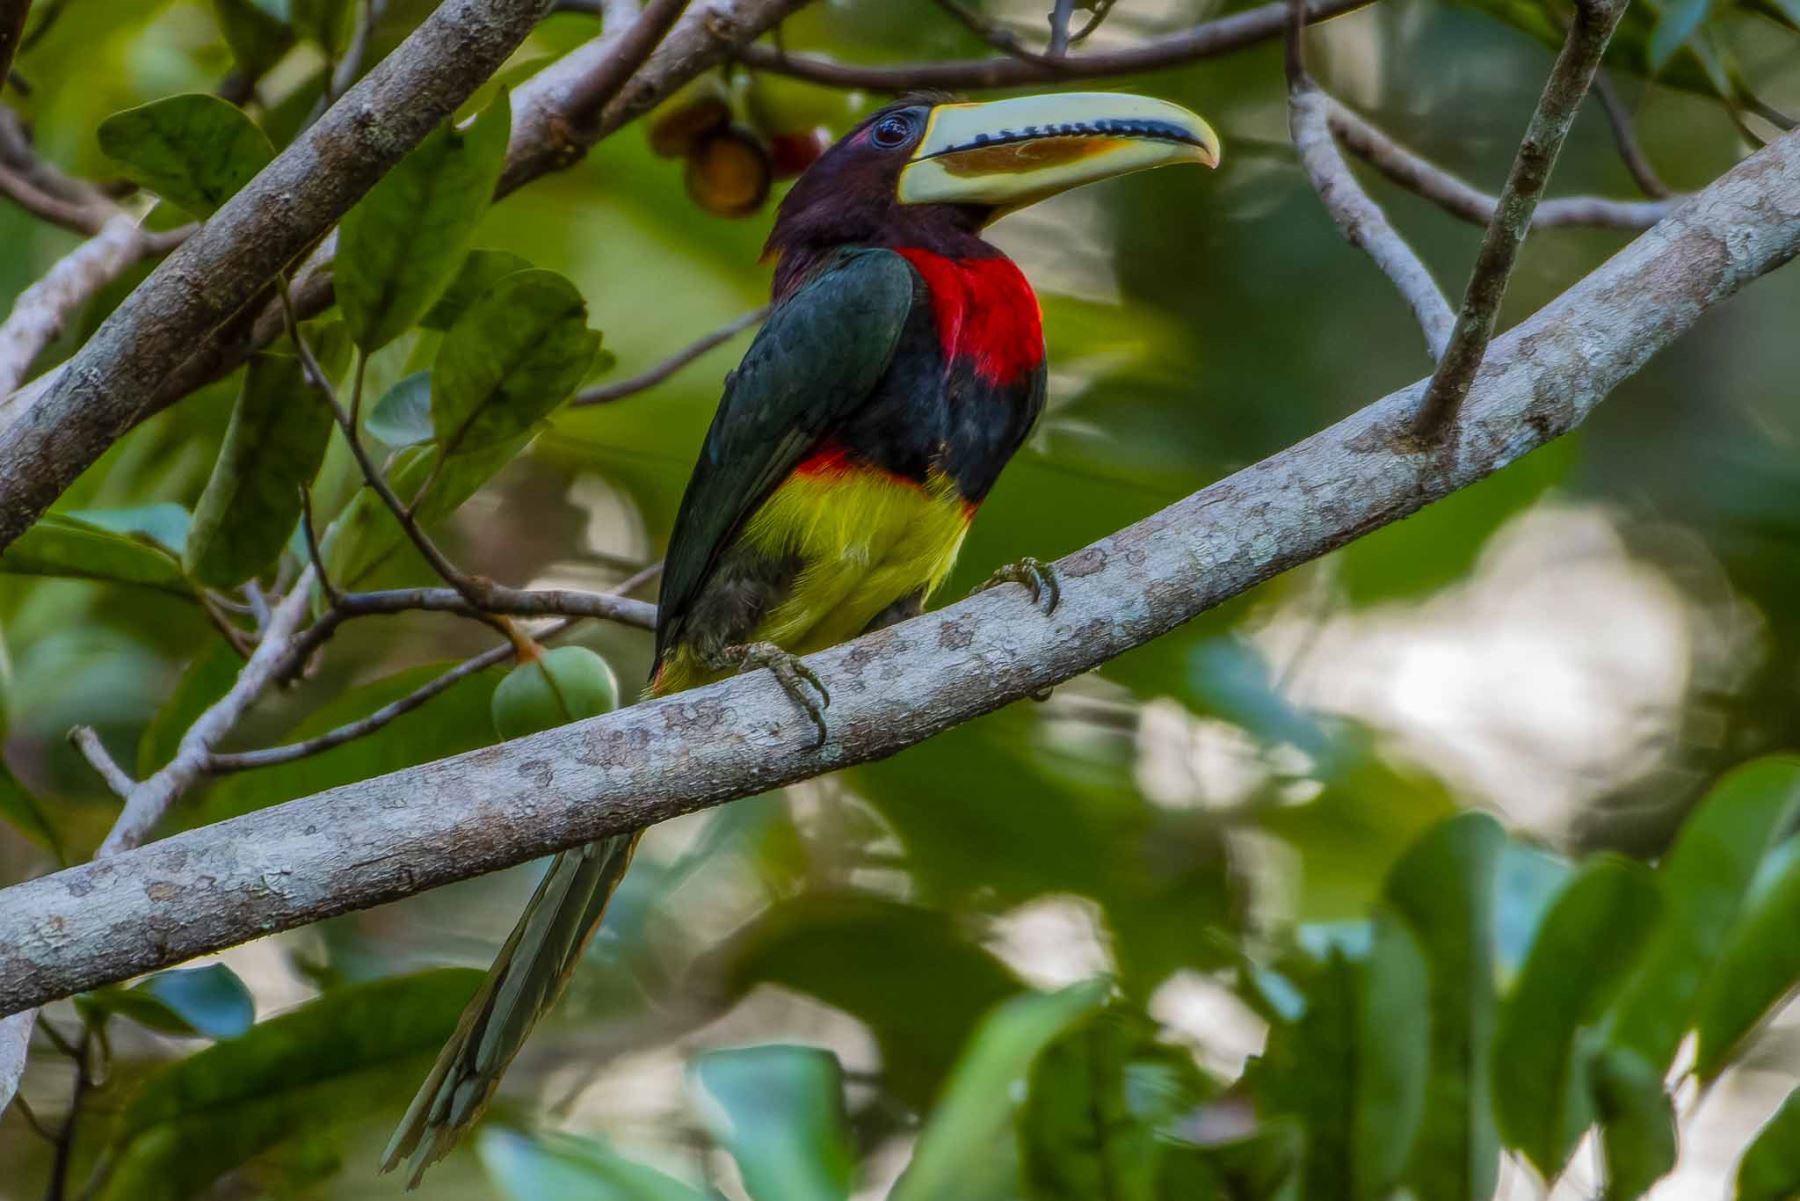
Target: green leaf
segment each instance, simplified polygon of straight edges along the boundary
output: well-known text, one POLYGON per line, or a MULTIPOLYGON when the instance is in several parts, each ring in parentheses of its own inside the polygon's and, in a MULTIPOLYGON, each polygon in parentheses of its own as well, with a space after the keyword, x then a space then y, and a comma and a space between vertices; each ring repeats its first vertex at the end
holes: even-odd
POLYGON ((599 335, 586 327, 586 304, 572 283, 553 272, 535 269, 506 275, 466 311, 446 335, 433 372, 432 416, 439 443, 446 454, 458 455, 481 451, 527 432, 578 387, 599 345, 599 335))
POLYGON ((1395 864, 1386 881, 1386 898, 1416 934, 1430 969, 1430 1070, 1423 1121, 1407 1178, 1420 1197, 1486 1199, 1497 1183, 1499 1146, 1488 1089, 1495 1005, 1492 955, 1495 868, 1506 838, 1496 822, 1484 814, 1464 813, 1439 824, 1425 835, 1395 864))
POLYGON ((1733 926, 1761 861, 1791 826, 1800 805, 1800 758, 1770 756, 1734 770, 1712 789, 1686 821, 1658 871, 1666 917, 1615 1008, 1608 1042, 1636 1052, 1657 1069, 1666 1069, 1691 1022, 1707 976, 1733 926))
POLYGON ((735 1159, 752 1201, 838 1201, 849 1196, 854 1170, 854 1152, 843 1106, 841 1069, 835 1056, 818 1048, 771 1045, 707 1053, 692 1065, 692 1080, 703 1098, 702 1117, 711 1134, 735 1159))
POLYGON ((490 204, 504 164, 510 126, 510 106, 503 90, 465 132, 447 123, 434 131, 352 209, 341 224, 335 283, 338 303, 357 345, 370 354, 406 331, 428 311, 455 275, 471 238, 490 204))
POLYGON ((1546 1181, 1556 1179, 1594 1116, 1581 1031, 1600 1017, 1628 975, 1654 927, 1661 900, 1648 870, 1620 858, 1600 857, 1585 865, 1557 898, 1539 930, 1517 984, 1501 1009, 1494 1047, 1493 1105, 1506 1145, 1524 1154, 1546 1181))
POLYGON ((1790 1201, 1800 1193, 1800 1089, 1795 1089, 1786 1099, 1777 1111, 1761 1129, 1740 1160, 1736 1181, 1735 1201, 1790 1201))
POLYGON ((1677 1133, 1672 1103, 1665 1091, 1661 1074, 1641 1057, 1629 1051, 1610 1047, 1597 1053, 1591 1070, 1595 1107, 1601 1123, 1601 1146, 1606 1182, 1602 1201, 1633 1201, 1674 1168, 1677 1157, 1677 1133))
POLYGON ((995 1148, 1004 1144, 1017 1094, 1039 1053, 1058 1037, 1104 1005, 1110 986, 1105 980, 1093 980, 1050 993, 1026 993, 1004 1003, 985 1019, 951 1074, 943 1096, 920 1135, 911 1162, 890 1194, 890 1201, 934 1201, 951 1196, 970 1197, 982 1195, 979 1183, 995 1171, 995 1148))
POLYGON ((404 1100, 417 1084, 417 1077, 451 1031, 481 976, 477 971, 455 968, 343 988, 258 1025, 240 1037, 222 1041, 147 1077, 123 1110, 105 1153, 114 1165, 98 1195, 102 1201, 186 1201, 227 1172, 296 1139, 351 1123, 404 1100))
POLYGON ((1300 1189, 1306 1138, 1298 1122, 1285 1117, 1263 1122, 1256 1132, 1241 1138, 1200 1146, 1184 1144, 1170 1151, 1159 1187, 1159 1201, 1198 1201, 1215 1197, 1222 1201, 1303 1201, 1300 1189))
POLYGON ((239 71, 250 80, 258 79, 279 61, 294 44, 294 33, 283 20, 252 0, 212 0, 212 6, 222 35, 231 51, 239 71))
POLYGON ((121 534, 140 535, 179 555, 184 551, 192 517, 184 506, 171 502, 119 508, 74 510, 66 515, 121 534))
POLYGON ((167 970, 150 976, 127 988, 110 986, 77 997, 78 1006, 91 1014, 122 1016, 161 1033, 222 1039, 240 1036, 250 1029, 255 1019, 254 1001, 240 979, 221 963, 196 968, 167 970))
POLYGON ((357 5, 354 0, 290 0, 291 19, 295 29, 303 37, 319 46, 329 59, 337 60, 348 46, 355 27, 357 5))
POLYGON ((1160 1128, 1198 1101, 1205 1083, 1187 1050, 1155 1043, 1155 1026, 1139 1012, 1113 1005, 1047 1048, 1032 1069, 1029 1090, 1018 1120, 1020 1154, 1027 1195, 1039 1201, 1152 1201, 1156 1196, 1163 1152, 1169 1145, 1160 1128))
POLYGON ((154 714, 139 740, 136 758, 136 774, 141 778, 149 775, 173 758, 185 733, 207 708, 223 696, 235 682, 245 660, 229 645, 221 639, 208 642, 183 671, 169 697, 154 714))
POLYGON ((224 100, 206 93, 188 93, 165 98, 109 116, 98 128, 99 146, 135 182, 202 219, 211 215, 274 158, 269 140, 241 110, 224 100))
POLYGON ((1291 1115, 1302 1122, 1306 1135, 1304 1196, 1310 1201, 1377 1201, 1390 1195, 1403 1177, 1419 1131, 1428 1080, 1429 984, 1423 951, 1403 920, 1384 912, 1372 924, 1366 950, 1354 954, 1340 944, 1332 946, 1307 988, 1306 1011, 1298 1023, 1272 1029, 1258 1090, 1262 1113, 1291 1115))
POLYGON ((1652 33, 1649 46, 1650 64, 1653 71, 1661 71, 1708 17, 1712 6, 1712 0, 1675 0, 1662 10, 1652 33))
POLYGON ((364 418, 364 429, 390 447, 399 448, 429 441, 434 437, 430 414, 431 376, 429 371, 414 373, 399 380, 379 399, 364 418))
POLYGON ((183 560, 190 577, 218 589, 234 587, 259 574, 279 557, 302 513, 301 489, 309 486, 322 463, 333 425, 332 414, 306 381, 300 360, 293 356, 264 353, 252 357, 215 467, 195 510, 183 560))
POLYGON ((449 329, 471 305, 503 278, 517 272, 531 269, 532 264, 522 256, 506 251, 473 248, 465 257, 453 280, 420 322, 424 328, 441 331, 449 329))
POLYGON ((61 862, 63 856, 60 839, 37 800, 14 776, 4 762, 0 760, 0 818, 6 821, 32 842, 49 851, 61 862))
POLYGON ((923 1111, 939 1089, 953 1061, 986 1013, 1019 990, 1023 985, 991 952, 969 941, 945 912, 852 893, 827 897, 802 896, 771 906, 722 951, 725 1004, 765 982, 806 994, 855 1016, 869 1027, 881 1051, 886 1086, 906 1104, 923 1111))
MULTIPOLYGON (((529 439, 529 434, 476 453, 457 455, 444 461, 436 447, 411 447, 401 451, 388 474, 390 485, 403 502, 412 503, 429 480, 429 492, 416 502, 415 516, 426 525, 447 516, 478 490, 489 478, 519 453, 529 439)), ((401 547, 408 544, 407 536, 375 492, 364 486, 326 532, 321 550, 333 583, 344 589, 358 588, 401 547)))
POLYGON ((0 573, 94 579, 149 587, 189 598, 195 593, 173 553, 144 537, 116 533, 92 522, 65 515, 49 514, 41 518, 0 554, 0 573))
POLYGON ((1800 838, 1791 838, 1768 856, 1754 883, 1743 910, 1704 985, 1696 1023, 1698 1042, 1696 1070, 1703 1083, 1713 1081, 1731 1062, 1753 1030, 1800 982, 1800 883, 1800 838))
POLYGON ((479 1133, 475 1144, 484 1167, 509 1201, 709 1201, 709 1195, 659 1171, 619 1156, 601 1142, 564 1135, 550 1135, 537 1138, 490 1126, 479 1133))

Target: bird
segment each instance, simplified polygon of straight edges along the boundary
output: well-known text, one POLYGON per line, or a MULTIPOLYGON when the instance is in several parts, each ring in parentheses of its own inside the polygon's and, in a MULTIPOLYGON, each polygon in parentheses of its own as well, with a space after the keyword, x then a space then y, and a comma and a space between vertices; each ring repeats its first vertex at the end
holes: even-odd
MULTIPOLYGON (((1217 166, 1221 141, 1204 119, 1171 102, 1124 93, 1064 92, 972 103, 935 95, 907 96, 858 122, 802 174, 781 202, 765 251, 774 264, 771 311, 739 365, 731 371, 675 519, 660 587, 651 696, 680 692, 743 670, 770 669, 823 745, 830 693, 799 657, 918 614, 950 572, 972 519, 1044 408, 1047 370, 1039 304, 1020 267, 981 235, 998 217, 1080 185, 1177 162, 1217 166)), ((476 1121, 535 1022, 554 1004, 601 921, 641 835, 628 832, 557 854, 395 1133, 382 1170, 408 1160, 412 1185, 476 1121)), ((1020 582, 1047 613, 1060 592, 1053 571, 1029 557, 1000 569, 982 587, 1020 582)))

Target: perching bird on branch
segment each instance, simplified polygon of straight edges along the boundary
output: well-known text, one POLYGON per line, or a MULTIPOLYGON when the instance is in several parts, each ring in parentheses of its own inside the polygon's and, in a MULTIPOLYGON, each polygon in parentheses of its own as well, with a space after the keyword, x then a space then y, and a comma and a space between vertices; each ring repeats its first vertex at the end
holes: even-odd
MULTIPOLYGON (((754 665, 771 669, 823 739, 826 690, 796 658, 918 613, 949 572, 974 514, 1043 409, 1046 362, 1037 300, 1019 268, 979 235, 997 217, 1081 184, 1175 162, 1218 163, 1220 142, 1204 120, 1171 103, 1124 94, 1074 92, 970 104, 918 97, 886 107, 856 126, 800 178, 782 203, 766 249, 776 262, 772 313, 739 367, 731 373, 677 517, 662 579, 652 692, 666 695, 754 665)), ((410 1157, 413 1184, 477 1117, 531 1028, 562 991, 627 867, 639 835, 632 832, 558 854, 394 1136, 383 1168, 410 1157)), ((1026 583, 1045 610, 1055 607, 1055 579, 1025 559, 994 576, 1026 583)))

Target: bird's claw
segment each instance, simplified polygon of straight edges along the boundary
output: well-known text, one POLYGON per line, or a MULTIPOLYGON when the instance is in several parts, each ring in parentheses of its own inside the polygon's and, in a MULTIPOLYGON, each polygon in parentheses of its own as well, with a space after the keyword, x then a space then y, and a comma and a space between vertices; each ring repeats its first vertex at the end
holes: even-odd
POLYGON ((1047 616, 1054 612, 1060 601, 1060 583, 1054 569, 1036 558, 1028 556, 1001 567, 972 591, 978 592, 990 589, 1000 584, 1010 582, 1021 584, 1030 591, 1033 603, 1047 616))
POLYGON ((769 642, 757 642, 723 648, 718 654, 716 666, 742 672, 757 669, 768 669, 791 700, 807 714, 817 733, 813 748, 823 747, 829 734, 823 711, 831 704, 830 693, 818 675, 797 656, 769 642))

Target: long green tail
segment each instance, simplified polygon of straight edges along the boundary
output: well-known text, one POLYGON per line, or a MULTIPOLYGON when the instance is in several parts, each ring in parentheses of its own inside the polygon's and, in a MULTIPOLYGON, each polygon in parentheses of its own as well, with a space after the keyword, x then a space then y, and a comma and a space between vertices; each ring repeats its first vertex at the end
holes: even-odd
POLYGON ((561 995, 588 942, 601 924, 606 906, 626 871, 642 832, 634 832, 603 839, 557 855, 420 1089, 389 1144, 381 1167, 384 1173, 409 1160, 409 1187, 416 1187, 425 1169, 449 1152, 465 1130, 476 1121, 535 1024, 561 995))

